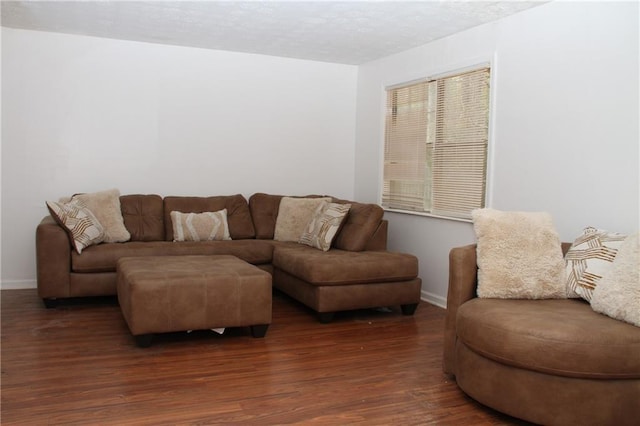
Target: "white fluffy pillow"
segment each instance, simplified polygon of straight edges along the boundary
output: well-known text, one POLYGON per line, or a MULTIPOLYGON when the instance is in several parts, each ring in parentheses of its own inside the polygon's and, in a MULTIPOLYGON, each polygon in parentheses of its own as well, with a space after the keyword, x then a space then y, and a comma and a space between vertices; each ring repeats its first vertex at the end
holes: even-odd
POLYGON ((591 306, 593 310, 619 320, 628 322, 640 328, 640 251, 639 232, 625 239, 610 267, 601 278, 592 295, 591 306))
POLYGON ((72 201, 75 201, 87 208, 93 213, 104 228, 104 242, 110 243, 130 241, 131 236, 124 224, 124 220, 121 211, 121 207, 119 198, 120 196, 119 190, 115 189, 91 193, 77 194, 72 197, 72 201))
POLYGON ((324 203, 331 202, 331 198, 327 197, 321 198, 305 198, 283 197, 280 202, 279 209, 274 232, 274 240, 281 241, 289 241, 298 242, 318 207, 324 203))
POLYGON ((477 240, 478 283, 477 291, 478 297, 489 298, 512 298, 531 299, 566 298, 564 274, 564 262, 560 239, 555 229, 550 214, 542 212, 508 212, 491 209, 478 209, 471 211, 477 240))

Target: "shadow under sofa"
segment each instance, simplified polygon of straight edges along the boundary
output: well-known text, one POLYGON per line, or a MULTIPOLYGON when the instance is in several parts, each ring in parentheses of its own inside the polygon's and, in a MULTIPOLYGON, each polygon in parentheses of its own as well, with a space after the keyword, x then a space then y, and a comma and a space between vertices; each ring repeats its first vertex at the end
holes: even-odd
POLYGON ((420 301, 421 280, 418 276, 418 262, 416 256, 386 251, 387 227, 382 208, 375 204, 366 204, 332 198, 334 203, 351 203, 350 210, 333 242, 331 249, 325 252, 302 244, 273 240, 280 202, 284 196, 258 193, 251 196, 248 201, 241 195, 198 197, 146 195, 120 195, 120 204, 125 226, 131 235, 130 241, 122 243, 104 243, 88 247, 79 254, 73 250, 66 232, 51 216, 44 217, 36 229, 36 252, 38 293, 47 307, 54 307, 59 299, 78 297, 113 295, 117 294, 116 279, 116 265, 119 258, 138 256, 214 255, 233 255, 272 274, 273 286, 317 312, 321 322, 330 322, 335 312, 346 310, 401 305, 404 315, 411 315, 420 301), (215 241, 174 241, 170 211, 201 213, 226 209, 231 240, 215 241))

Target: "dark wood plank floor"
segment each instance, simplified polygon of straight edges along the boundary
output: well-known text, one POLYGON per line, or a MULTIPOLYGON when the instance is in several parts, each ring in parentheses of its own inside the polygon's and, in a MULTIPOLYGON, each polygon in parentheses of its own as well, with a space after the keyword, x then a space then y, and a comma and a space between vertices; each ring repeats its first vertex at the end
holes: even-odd
POLYGON ((151 348, 141 349, 135 346, 114 298, 81 300, 49 310, 45 309, 34 290, 3 290, 1 294, 1 425, 76 424, 313 424, 476 425, 523 425, 527 424, 482 406, 469 398, 441 370, 444 310, 426 303, 420 305, 414 316, 402 316, 398 311, 364 310, 338 314, 331 324, 320 324, 308 309, 278 292, 273 295, 273 324, 263 339, 252 338, 249 329, 228 329, 222 336, 210 331, 166 334, 156 337, 151 348))

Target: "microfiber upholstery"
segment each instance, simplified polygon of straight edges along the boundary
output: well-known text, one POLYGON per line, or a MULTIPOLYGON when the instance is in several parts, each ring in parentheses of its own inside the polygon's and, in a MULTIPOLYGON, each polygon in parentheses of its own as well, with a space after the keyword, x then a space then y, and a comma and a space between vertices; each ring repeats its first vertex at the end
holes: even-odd
POLYGON ((168 242, 174 239, 172 222, 170 215, 172 211, 179 211, 183 213, 193 213, 214 212, 226 209, 230 235, 233 240, 240 239, 250 239, 255 238, 255 231, 248 204, 246 200, 241 194, 227 196, 197 197, 191 197, 169 196, 164 198, 164 216, 165 238, 168 242))
POLYGON ((640 354, 640 334, 635 326, 600 315, 595 315, 588 303, 581 300, 515 300, 475 298, 458 307, 457 328, 458 339, 472 350, 487 358, 515 367, 555 375, 591 379, 640 379, 640 358, 628 354, 640 354))
POLYGON ((367 243, 372 237, 379 225, 385 211, 379 206, 375 204, 367 204, 347 201, 347 200, 334 199, 332 202, 342 204, 351 204, 351 207, 344 222, 335 239, 333 246, 339 249, 351 251, 364 251, 367 243))
POLYGON ((155 194, 143 195, 137 194, 120 196, 121 209, 125 226, 131 235, 131 241, 161 241, 165 238, 163 201, 161 196, 155 194))
POLYGON ((73 272, 87 273, 108 272, 115 272, 118 259, 125 257, 142 256, 161 256, 198 255, 233 255, 251 264, 258 265, 271 263, 273 248, 269 241, 245 239, 245 240, 182 242, 178 243, 167 241, 141 242, 131 242, 126 244, 110 245, 105 244, 93 246, 94 250, 84 251, 82 255, 71 255, 71 263, 73 272))
POLYGON ((326 252, 310 247, 294 243, 282 243, 275 246, 273 262, 274 267, 293 275, 309 283, 317 285, 338 285, 392 281, 402 281, 414 279, 418 274, 418 262, 416 257, 407 254, 384 252, 352 252, 336 249, 326 252))
POLYGON ((255 230, 256 238, 259 239, 273 239, 277 217, 278 215, 280 202, 283 196, 260 193, 255 193, 249 199, 249 207, 255 230))

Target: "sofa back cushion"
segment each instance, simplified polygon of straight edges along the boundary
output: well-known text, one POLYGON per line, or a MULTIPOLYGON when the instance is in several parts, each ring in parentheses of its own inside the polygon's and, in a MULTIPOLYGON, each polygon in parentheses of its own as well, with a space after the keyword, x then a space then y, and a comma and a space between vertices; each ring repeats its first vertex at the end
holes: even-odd
POLYGON ((351 251, 363 251, 378 228, 382 219, 384 212, 380 205, 360 203, 344 200, 334 199, 333 202, 343 204, 351 204, 351 207, 343 224, 335 239, 333 244, 336 248, 351 251))
POLYGON ((163 241, 165 237, 164 216, 163 201, 160 195, 151 194, 149 195, 126 195, 120 197, 121 210, 125 226, 131 235, 131 241, 163 241))
POLYGON ((170 196, 164 198, 164 216, 165 240, 170 241, 174 239, 172 222, 170 215, 172 211, 178 211, 184 213, 193 213, 214 212, 226 209, 230 235, 232 239, 248 239, 255 238, 255 231, 247 201, 241 194, 227 196, 199 197, 170 196))
POLYGON ((276 222, 279 210, 280 203, 283 196, 279 195, 274 195, 262 193, 255 193, 249 199, 249 207, 255 230, 256 239, 273 239, 274 235, 276 222))

